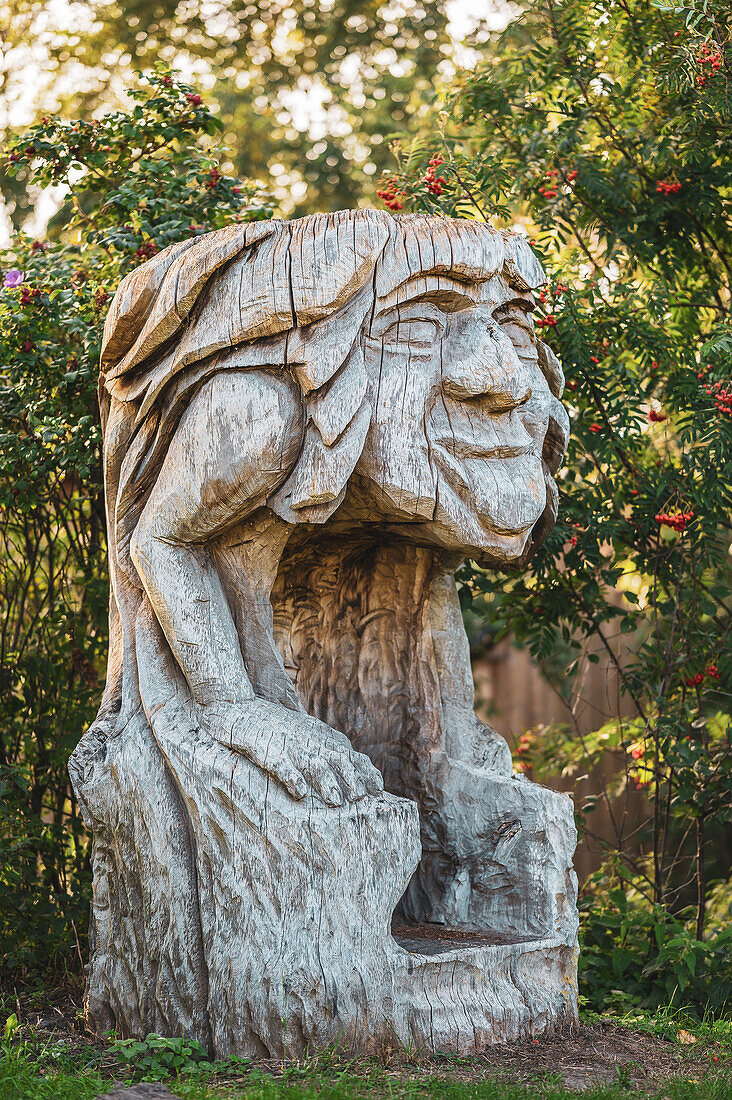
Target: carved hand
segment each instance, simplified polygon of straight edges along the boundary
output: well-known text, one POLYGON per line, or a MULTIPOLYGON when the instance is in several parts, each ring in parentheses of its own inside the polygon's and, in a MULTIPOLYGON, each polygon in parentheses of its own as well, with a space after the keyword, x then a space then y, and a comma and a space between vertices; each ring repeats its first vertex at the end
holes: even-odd
POLYGON ((307 714, 291 710, 263 699, 256 698, 230 707, 214 706, 203 710, 203 725, 218 742, 243 755, 281 783, 294 799, 301 800, 311 791, 328 805, 339 806, 346 802, 359 800, 369 794, 379 794, 383 789, 382 776, 366 756, 354 750, 346 736, 307 714))

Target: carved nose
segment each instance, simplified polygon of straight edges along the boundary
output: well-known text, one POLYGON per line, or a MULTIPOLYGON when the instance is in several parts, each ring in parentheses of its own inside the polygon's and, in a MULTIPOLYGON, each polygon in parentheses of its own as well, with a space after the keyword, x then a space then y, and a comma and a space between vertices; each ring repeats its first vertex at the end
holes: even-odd
POLYGON ((510 411, 529 400, 532 394, 531 381, 531 372, 518 356, 509 338, 495 325, 489 329, 489 338, 475 354, 445 364, 443 370, 443 390, 446 395, 461 400, 480 400, 480 406, 493 412, 510 411))

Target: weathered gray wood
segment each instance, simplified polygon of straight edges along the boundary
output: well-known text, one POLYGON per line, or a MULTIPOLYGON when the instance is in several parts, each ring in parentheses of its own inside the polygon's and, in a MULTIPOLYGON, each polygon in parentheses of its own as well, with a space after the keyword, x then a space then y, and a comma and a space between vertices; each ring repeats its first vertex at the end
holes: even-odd
POLYGON ((94 840, 94 897, 87 1009, 94 1026, 137 1036, 152 1031, 196 1037, 217 1055, 298 1054, 336 1041, 369 1051, 398 1041, 462 1053, 576 1019, 575 834, 571 801, 514 775, 507 744, 475 717, 469 655, 452 572, 466 555, 495 567, 522 563, 555 522, 557 495, 553 478, 567 442, 561 367, 533 332, 533 292, 544 276, 526 241, 477 223, 356 211, 224 230, 158 256, 122 282, 105 327, 101 392, 112 591, 108 680, 99 716, 74 753, 70 771, 94 840))

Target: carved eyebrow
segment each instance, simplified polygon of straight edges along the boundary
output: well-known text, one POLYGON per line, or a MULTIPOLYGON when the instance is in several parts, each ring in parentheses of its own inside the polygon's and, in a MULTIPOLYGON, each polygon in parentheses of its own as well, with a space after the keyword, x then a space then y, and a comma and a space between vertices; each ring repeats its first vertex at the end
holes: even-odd
POLYGON ((474 306, 478 303, 476 298, 470 295, 448 287, 439 287, 426 290, 422 287, 414 288, 416 292, 412 296, 402 297, 395 301, 383 302, 380 308, 378 300, 376 304, 375 317, 381 317, 393 311, 412 309, 416 307, 430 307, 444 313, 451 313, 474 306))
POLYGON ((500 303, 493 311, 497 319, 503 319, 499 316, 503 313, 509 315, 517 312, 530 313, 534 312, 537 307, 537 302, 533 295, 526 294, 500 303))
POLYGON ((416 300, 434 301, 445 311, 452 311, 476 304, 480 299, 480 285, 473 280, 469 282, 460 282, 448 276, 420 273, 393 290, 382 298, 377 298, 375 304, 376 312, 395 306, 403 306, 416 300))

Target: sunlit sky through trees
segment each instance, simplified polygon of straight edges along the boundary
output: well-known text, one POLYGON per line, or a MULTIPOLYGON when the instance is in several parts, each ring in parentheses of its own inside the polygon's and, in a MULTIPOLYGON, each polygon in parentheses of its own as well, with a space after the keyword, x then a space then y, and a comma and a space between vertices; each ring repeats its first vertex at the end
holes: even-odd
MULTIPOLYGON (((84 43, 100 33, 101 19, 113 6, 104 2, 82 3, 72 0, 7 0, 0 4, 0 131, 3 135, 32 123, 40 114, 57 112, 66 117, 79 113, 78 102, 88 105, 81 113, 97 117, 122 104, 140 63, 122 41, 90 62, 84 56, 84 43)), ((333 137, 347 143, 353 131, 352 115, 362 101, 364 113, 372 109, 366 96, 358 94, 363 60, 355 51, 341 58, 339 80, 349 101, 346 110, 319 72, 273 88, 271 97, 253 99, 256 113, 282 122, 314 144, 307 157, 318 156, 333 137)), ((457 67, 470 67, 477 57, 476 45, 492 31, 500 30, 510 19, 512 8, 505 0, 445 0, 446 40, 439 48, 444 58, 436 65, 435 85, 452 77, 457 67)), ((205 93, 224 78, 245 89, 248 75, 246 69, 226 69, 213 58, 189 49, 189 37, 175 42, 173 33, 157 54, 205 93)), ((269 158, 269 183, 283 213, 288 215, 309 189, 303 176, 269 158)), ((22 227, 33 236, 41 236, 61 202, 64 190, 56 187, 31 195, 32 209, 22 227)), ((227 0, 200 0, 198 8, 209 39, 224 42, 231 39, 232 27, 227 0)), ((284 58, 291 51, 295 20, 289 21, 287 6, 282 7, 271 47, 284 58)), ((395 0, 379 8, 378 19, 400 26, 402 18, 420 8, 420 0, 395 0)), ((378 62, 397 79, 408 73, 408 62, 393 51, 384 50, 378 62)), ((373 176, 377 169, 368 159, 369 150, 354 137, 355 159, 361 159, 365 176, 373 176)), ((7 207, 0 206, 0 246, 6 246, 13 231, 7 207)), ((139 16, 129 15, 129 32, 138 42, 147 32, 133 32, 139 16)), ((182 20, 190 17, 191 4, 179 5, 182 20)), ((435 38, 435 31, 426 30, 425 39, 435 38)), ((330 6, 321 0, 321 13, 330 6)))

